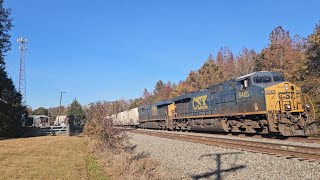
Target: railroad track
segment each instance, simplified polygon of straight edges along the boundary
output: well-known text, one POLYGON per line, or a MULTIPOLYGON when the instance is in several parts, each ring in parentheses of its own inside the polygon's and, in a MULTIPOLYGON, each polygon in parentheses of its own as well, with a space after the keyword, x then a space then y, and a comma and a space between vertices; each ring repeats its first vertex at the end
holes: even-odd
MULTIPOLYGON (((284 141, 290 141, 306 143, 316 143, 320 144, 320 137, 316 136, 312 137, 297 137, 299 136, 291 137, 287 137, 279 135, 268 135, 250 134, 234 134, 230 133, 226 135, 238 137, 245 138, 249 137, 259 139, 272 139, 284 141)), ((224 135, 222 134, 216 134, 219 135, 224 135)))
POLYGON ((287 137, 279 135, 268 135, 250 134, 231 134, 233 133, 223 134, 215 133, 215 135, 226 135, 234 137, 246 138, 248 137, 258 139, 272 139, 284 141, 289 141, 305 143, 315 143, 320 144, 320 137, 314 136, 316 137, 287 137))
POLYGON ((169 132, 136 130, 132 130, 131 133, 141 134, 159 137, 190 142, 203 144, 222 147, 224 148, 235 149, 252 152, 278 156, 279 157, 284 157, 288 159, 297 158, 295 159, 313 162, 315 161, 320 163, 320 148, 315 147, 292 145, 284 144, 267 142, 251 141, 239 139, 234 139, 219 137, 213 137, 203 136, 199 135, 175 133, 169 132))
POLYGON ((294 141, 302 142, 311 143, 316 143, 320 144, 320 137, 289 137, 285 140, 294 141))
MULTIPOLYGON (((206 132, 202 132, 192 131, 192 133, 197 134, 212 134, 216 135, 227 136, 225 135, 232 137, 247 138, 264 139, 272 139, 284 141, 289 141, 305 143, 315 143, 320 144, 320 138, 319 136, 309 137, 287 137, 279 135, 267 135, 253 134, 235 133, 226 133, 212 132, 208 133, 206 132)), ((130 127, 132 128, 122 128, 120 129, 131 130, 135 130, 138 128, 134 128, 130 127)), ((183 132, 181 131, 173 131, 176 132, 183 132)))

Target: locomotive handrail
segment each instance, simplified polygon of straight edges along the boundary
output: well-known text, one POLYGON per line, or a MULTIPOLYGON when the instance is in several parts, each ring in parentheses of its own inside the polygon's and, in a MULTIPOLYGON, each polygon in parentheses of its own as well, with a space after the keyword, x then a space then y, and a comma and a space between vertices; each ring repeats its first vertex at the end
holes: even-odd
MULTIPOLYGON (((275 114, 277 104, 279 104, 277 103, 281 101, 279 100, 280 101, 276 101, 275 106, 274 104, 273 116, 274 121, 276 118, 276 112, 275 114)), ((280 106, 280 110, 281 112, 281 108, 280 106)), ((278 122, 278 119, 277 120, 278 122)))
MULTIPOLYGON (((274 106, 274 112, 276 109, 277 103, 281 101, 279 100, 278 102, 277 100, 274 106)), ((281 112, 281 108, 280 106, 280 110, 281 112)))
MULTIPOLYGON (((314 106, 312 102, 307 94, 305 94, 305 97, 307 97, 312 107, 313 114, 313 118, 317 117, 315 115, 315 110, 314 106)), ((306 100, 305 99, 305 101, 306 101, 306 100)))

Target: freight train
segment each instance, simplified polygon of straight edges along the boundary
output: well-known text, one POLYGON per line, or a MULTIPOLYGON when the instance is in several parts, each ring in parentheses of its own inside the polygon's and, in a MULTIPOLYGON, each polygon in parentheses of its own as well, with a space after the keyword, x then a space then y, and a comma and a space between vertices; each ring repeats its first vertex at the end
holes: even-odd
POLYGON ((249 74, 211 86, 206 89, 195 92, 187 93, 171 99, 158 102, 141 107, 122 112, 111 116, 115 124, 120 125, 132 125, 142 128, 166 130, 179 130, 215 132, 252 133, 259 134, 280 134, 284 136, 306 136, 318 133, 317 123, 314 118, 314 108, 309 98, 301 92, 301 88, 296 85, 285 80, 281 74, 277 72, 261 71, 249 74))

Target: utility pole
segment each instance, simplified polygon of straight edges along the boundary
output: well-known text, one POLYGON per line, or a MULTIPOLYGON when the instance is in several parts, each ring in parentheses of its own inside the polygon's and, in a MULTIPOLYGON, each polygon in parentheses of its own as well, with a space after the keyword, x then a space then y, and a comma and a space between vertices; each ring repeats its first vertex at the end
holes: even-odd
POLYGON ((60 99, 59 108, 58 117, 58 121, 60 120, 60 116, 59 118, 61 111, 61 107, 62 97, 63 93, 67 93, 66 92, 62 92, 61 90, 60 95, 60 99))
POLYGON ((24 100, 24 104, 26 104, 26 77, 25 60, 25 53, 27 49, 27 45, 28 41, 26 38, 21 37, 17 39, 17 43, 19 43, 20 57, 20 61, 19 78, 19 85, 18 90, 19 92, 22 96, 24 100))

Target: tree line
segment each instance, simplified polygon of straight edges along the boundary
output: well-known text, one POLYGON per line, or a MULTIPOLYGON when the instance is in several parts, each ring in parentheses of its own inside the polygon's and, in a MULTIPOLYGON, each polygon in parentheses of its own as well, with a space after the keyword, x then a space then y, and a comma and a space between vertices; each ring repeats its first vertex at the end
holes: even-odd
POLYGON ((168 99, 190 92, 198 91, 212 85, 223 82, 229 79, 234 78, 257 71, 270 71, 281 72, 288 81, 294 83, 302 88, 304 92, 309 95, 315 105, 316 109, 320 109, 320 39, 320 24, 316 24, 312 34, 307 37, 301 37, 297 35, 292 36, 289 31, 280 26, 273 29, 269 36, 269 44, 258 53, 253 49, 243 48, 241 52, 237 55, 232 52, 229 47, 221 47, 214 57, 211 53, 199 69, 190 71, 186 79, 179 82, 177 84, 160 80, 156 83, 152 91, 148 91, 145 87, 142 97, 134 99, 126 100, 121 99, 113 102, 108 102, 111 114, 123 111, 129 109, 168 99))
POLYGON ((53 124, 57 116, 59 116, 59 108, 60 110, 60 116, 73 116, 74 124, 79 126, 83 126, 85 124, 86 116, 86 112, 88 108, 86 106, 82 106, 77 100, 76 97, 69 106, 65 107, 66 106, 56 107, 52 107, 48 108, 40 107, 36 109, 32 110, 32 108, 30 107, 28 107, 28 111, 29 115, 45 115, 49 117, 50 117, 51 121, 50 124, 54 125, 53 124))
MULTIPOLYGON (((273 29, 269 36, 269 44, 258 53, 253 49, 243 48, 237 56, 231 51, 229 47, 221 47, 214 57, 211 53, 199 69, 190 71, 187 77, 176 84, 169 81, 167 83, 160 80, 156 83, 152 91, 148 91, 145 87, 141 97, 134 99, 125 100, 124 98, 114 101, 104 101, 103 104, 106 109, 106 114, 113 114, 137 107, 160 101, 165 100, 187 93, 201 90, 218 83, 224 82, 232 78, 236 78, 256 71, 270 71, 281 72, 289 82, 292 82, 301 87, 305 93, 309 95, 318 110, 320 108, 320 73, 320 24, 315 26, 312 34, 304 38, 297 35, 293 36, 289 32, 280 26, 273 29)), ((75 103, 78 110, 76 114, 82 114, 84 118, 86 113, 89 109, 85 106, 81 111, 81 105, 77 102, 73 102, 71 105, 75 103)), ((57 113, 57 107, 48 109, 52 112, 53 118, 57 113)), ((71 114, 69 108, 62 107, 63 111, 66 115, 71 114)))

